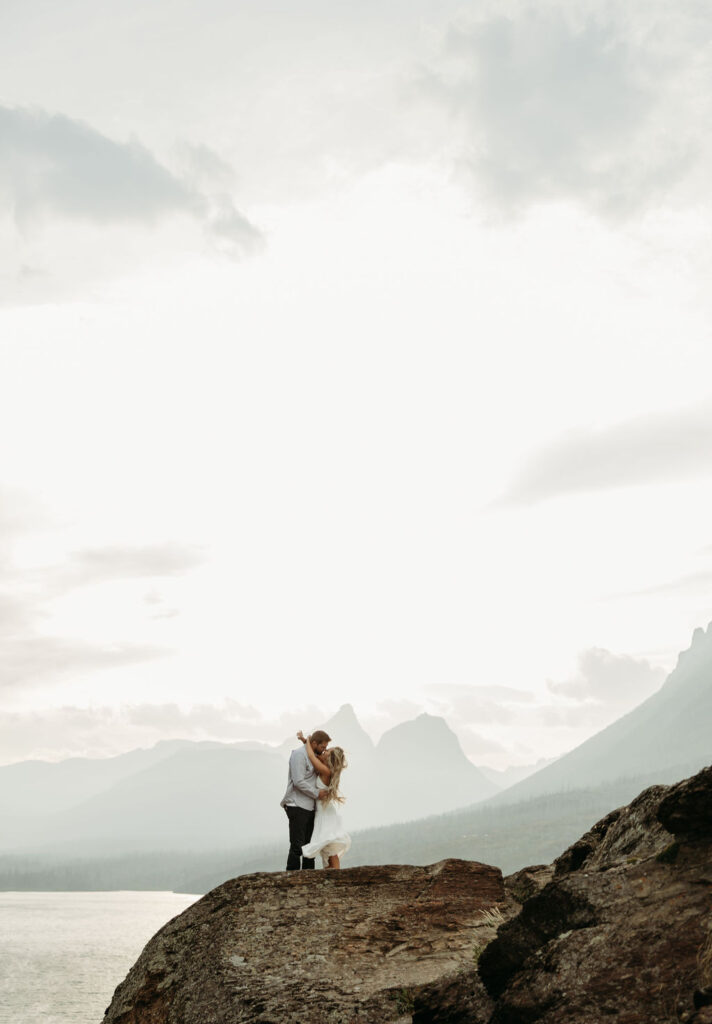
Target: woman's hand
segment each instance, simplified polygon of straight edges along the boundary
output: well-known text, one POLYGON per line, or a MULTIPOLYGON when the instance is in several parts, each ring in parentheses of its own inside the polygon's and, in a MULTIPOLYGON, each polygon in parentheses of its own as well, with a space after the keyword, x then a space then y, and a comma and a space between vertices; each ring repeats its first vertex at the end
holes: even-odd
POLYGON ((297 737, 301 742, 306 743, 306 738, 304 735, 302 730, 301 730, 297 732, 297 737))

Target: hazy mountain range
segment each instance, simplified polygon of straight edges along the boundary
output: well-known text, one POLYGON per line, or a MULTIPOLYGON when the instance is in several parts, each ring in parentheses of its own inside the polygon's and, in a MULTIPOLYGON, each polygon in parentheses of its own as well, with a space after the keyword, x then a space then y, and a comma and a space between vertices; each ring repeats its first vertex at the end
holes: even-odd
POLYGON ((706 630, 699 628, 694 631, 690 648, 679 655, 677 664, 660 689, 640 705, 565 755, 495 797, 494 804, 518 802, 545 794, 591 787, 627 779, 673 782, 693 774, 712 761, 712 622, 706 630))
MULTIPOLYGON (((251 846, 283 835, 286 821, 279 802, 286 786, 288 756, 298 741, 290 738, 278 748, 253 743, 229 744, 210 742, 171 741, 104 760, 75 758, 54 764, 28 761, 0 768, 0 813, 3 822, 0 849, 34 849, 50 846, 59 851, 91 853, 159 849, 204 849, 251 846)), ((495 794, 499 788, 465 757, 457 738, 442 719, 423 714, 388 731, 376 745, 359 724, 351 706, 346 705, 323 726, 348 753, 349 764, 342 787, 349 801, 351 828, 362 828, 407 820, 469 804, 495 794)))
MULTIPOLYGON (((347 751, 351 763, 344 779, 349 826, 356 835, 349 863, 406 862, 423 864, 451 855, 497 863, 506 870, 548 858, 612 807, 628 801, 646 785, 683 779, 712 761, 712 623, 706 632, 700 628, 661 689, 638 707, 567 754, 503 790, 466 758, 456 737, 443 720, 426 714, 397 726, 374 744, 347 704, 324 726, 347 751)), ((279 803, 286 781, 288 754, 295 744, 290 738, 278 748, 255 744, 172 741, 105 760, 73 759, 58 763, 25 762, 0 768, 1 851, 24 851, 0 865, 0 887, 22 887, 23 858, 32 853, 40 858, 35 867, 79 857, 111 858, 118 885, 140 887, 148 877, 177 888, 207 886, 225 873, 282 867, 286 827, 279 803)), ((101 888, 101 871, 92 884, 101 888)))
POLYGON ((499 789, 503 790, 512 786, 557 760, 556 758, 542 758, 532 765, 515 765, 501 770, 483 766, 479 767, 482 773, 494 783, 499 789))

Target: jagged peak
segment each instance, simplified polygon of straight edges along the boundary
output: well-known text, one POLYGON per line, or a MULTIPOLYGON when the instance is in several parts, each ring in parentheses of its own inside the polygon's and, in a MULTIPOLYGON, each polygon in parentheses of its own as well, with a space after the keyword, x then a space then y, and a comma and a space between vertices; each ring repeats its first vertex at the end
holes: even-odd
POLYGON ((691 641, 691 646, 693 647, 702 643, 707 639, 707 633, 703 627, 698 627, 694 629, 691 641))
POLYGON ((354 709, 350 702, 341 705, 337 712, 324 723, 323 727, 331 735, 334 742, 338 743, 341 737, 352 746, 355 742, 359 745, 363 744, 372 749, 373 741, 359 721, 354 709))
POLYGON ((424 712, 411 719, 407 720, 398 724, 390 729, 385 735, 391 734, 400 731, 411 731, 415 730, 422 731, 429 730, 433 732, 437 731, 441 733, 446 732, 455 735, 454 733, 443 717, 424 712))
POLYGON ((360 725, 353 706, 351 703, 345 703, 340 706, 338 710, 329 720, 329 722, 335 722, 333 721, 344 722, 349 721, 360 725))
POLYGON ((703 627, 696 627, 693 631, 689 647, 679 653, 675 668, 668 679, 672 681, 674 686, 676 672, 682 665, 687 666, 690 662, 695 663, 699 657, 708 657, 712 651, 712 622, 710 622, 706 629, 703 627))
POLYGON ((378 749, 382 750, 392 743, 403 743, 407 745, 414 743, 437 743, 440 749, 456 749, 464 756, 458 737, 446 722, 444 718, 427 713, 423 713, 414 718, 398 724, 385 732, 378 743, 378 749))

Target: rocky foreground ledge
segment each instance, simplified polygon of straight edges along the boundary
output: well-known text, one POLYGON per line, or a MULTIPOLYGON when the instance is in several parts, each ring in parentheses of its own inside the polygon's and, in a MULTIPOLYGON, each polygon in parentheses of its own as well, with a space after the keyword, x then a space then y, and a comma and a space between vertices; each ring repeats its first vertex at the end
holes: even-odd
POLYGON ((503 880, 499 869, 474 862, 447 860, 429 867, 389 866, 352 868, 338 872, 262 873, 236 878, 212 891, 156 933, 116 992, 103 1024, 367 1024, 536 1024, 598 1024, 610 1018, 620 1024, 712 1024, 712 767, 676 786, 652 786, 627 807, 613 811, 551 865, 525 869, 503 880))
POLYGON ((484 942, 495 937, 495 929, 483 914, 506 899, 500 870, 479 863, 451 860, 430 867, 378 866, 329 871, 261 873, 239 877, 213 890, 156 934, 116 993, 105 1017, 106 1024, 203 1024, 247 1022, 342 1024, 411 1020, 412 992, 423 983, 439 981, 473 962, 473 950, 480 932, 484 942))

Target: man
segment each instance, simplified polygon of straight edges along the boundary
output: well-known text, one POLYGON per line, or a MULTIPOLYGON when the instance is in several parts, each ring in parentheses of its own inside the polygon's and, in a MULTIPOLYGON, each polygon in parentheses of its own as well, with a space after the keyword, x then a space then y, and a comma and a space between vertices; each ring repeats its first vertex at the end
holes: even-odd
MULTIPOLYGON (((289 763, 288 786, 280 805, 285 808, 289 823, 289 834, 290 844, 286 870, 314 869, 315 864, 314 859, 302 858, 302 847, 311 841, 314 826, 316 802, 320 797, 320 792, 317 786, 317 775, 309 760, 304 743, 291 752, 289 763)), ((317 730, 310 737, 312 748, 317 755, 321 755, 330 741, 328 734, 322 730, 317 730)))

